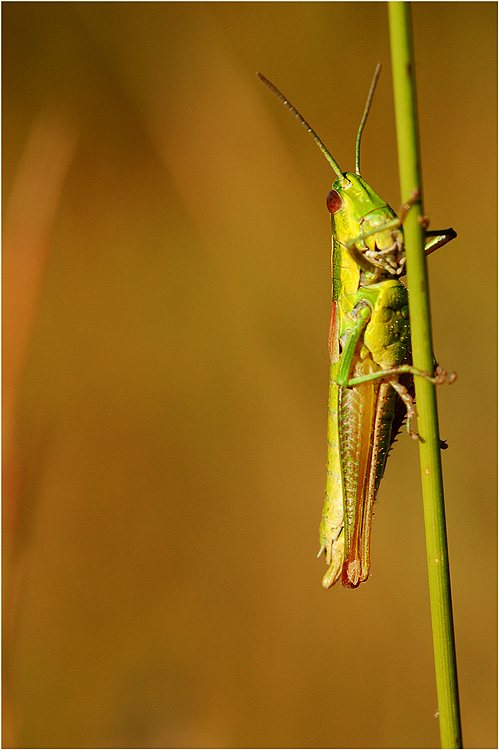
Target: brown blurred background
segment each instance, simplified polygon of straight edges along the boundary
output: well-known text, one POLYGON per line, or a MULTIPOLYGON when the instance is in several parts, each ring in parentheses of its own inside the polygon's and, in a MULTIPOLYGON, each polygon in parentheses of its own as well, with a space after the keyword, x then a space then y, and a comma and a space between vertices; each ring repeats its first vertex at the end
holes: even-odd
MULTIPOLYGON (((334 176, 310 138, 253 75, 259 69, 276 83, 307 117, 345 170, 353 168, 356 132, 375 65, 381 60, 383 71, 363 140, 362 174, 396 208, 400 206, 386 8, 385 3, 5 3, 3 11, 4 345, 5 747, 434 747, 439 743, 417 449, 404 435, 392 452, 375 511, 371 580, 356 591, 321 589, 324 561, 315 559, 325 480, 330 223, 324 200, 334 176)), ((413 10, 426 208, 433 229, 453 225, 459 238, 429 260, 436 357, 459 374, 456 385, 439 389, 441 435, 450 445, 443 455, 464 738, 467 747, 496 747, 496 246, 496 3, 416 3, 413 10)))

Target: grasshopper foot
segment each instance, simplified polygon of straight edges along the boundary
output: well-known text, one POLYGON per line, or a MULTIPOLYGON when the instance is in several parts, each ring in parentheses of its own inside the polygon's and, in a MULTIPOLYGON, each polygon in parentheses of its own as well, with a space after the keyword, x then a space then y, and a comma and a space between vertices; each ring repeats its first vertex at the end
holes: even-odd
POLYGON ((430 221, 429 220, 428 216, 424 215, 419 215, 417 219, 418 222, 425 231, 428 229, 430 221))
MULTIPOLYGON (((420 190, 414 190, 410 195, 408 201, 401 206, 399 213, 399 217, 402 224, 404 222, 408 212, 415 202, 419 201, 420 195, 420 190)), ((426 231, 428 228, 430 223, 429 218, 425 215, 419 215, 417 220, 421 227, 426 231)))
POLYGON ((436 366, 435 372, 434 381, 436 385, 440 385, 446 383, 450 384, 454 383, 457 379, 457 372, 449 372, 439 365, 436 366))
POLYGON ((409 210, 420 197, 420 191, 416 189, 412 191, 407 202, 402 205, 399 211, 399 218, 402 225, 409 210))

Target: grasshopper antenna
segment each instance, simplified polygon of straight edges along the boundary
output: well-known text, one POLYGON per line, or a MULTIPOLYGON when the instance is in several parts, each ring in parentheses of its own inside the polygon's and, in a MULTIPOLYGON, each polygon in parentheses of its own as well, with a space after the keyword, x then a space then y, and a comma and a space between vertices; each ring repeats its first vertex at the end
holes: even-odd
POLYGON ((356 174, 360 176, 360 146, 362 134, 371 106, 372 101, 382 67, 380 63, 378 63, 373 78, 369 92, 366 104, 359 128, 356 141, 356 174))
POLYGON ((264 76, 258 72, 256 74, 262 81, 292 113, 305 128, 312 137, 315 142, 339 178, 343 180, 343 174, 338 164, 323 143, 317 134, 299 112, 271 82, 264 76))

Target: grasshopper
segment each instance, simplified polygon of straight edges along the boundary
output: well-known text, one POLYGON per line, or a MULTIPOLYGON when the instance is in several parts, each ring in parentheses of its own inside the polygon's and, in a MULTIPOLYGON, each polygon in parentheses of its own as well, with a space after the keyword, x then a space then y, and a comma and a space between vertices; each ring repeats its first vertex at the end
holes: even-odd
MULTIPOLYGON (((418 436, 411 427, 415 416, 413 375, 417 375, 437 384, 452 382, 456 376, 436 366, 434 375, 415 369, 412 365, 408 299, 408 291, 400 280, 405 272, 403 222, 405 215, 418 196, 414 193, 402 208, 399 217, 362 177, 360 171, 360 141, 381 68, 378 64, 371 86, 357 135, 355 173, 342 171, 319 137, 296 109, 273 84, 261 74, 256 74, 297 118, 310 134, 337 175, 326 201, 332 224, 332 251, 331 255, 332 305, 329 334, 330 373, 327 434, 328 438, 326 495, 320 528, 320 556, 324 551, 328 568, 322 582, 324 588, 329 588, 341 578, 344 587, 355 588, 368 579, 370 570, 370 542, 373 506, 386 464, 388 453, 406 417, 408 433, 417 440, 418 436)), ((429 254, 457 236, 453 229, 431 232, 427 231, 427 218, 419 217, 426 234, 425 255, 429 254)))

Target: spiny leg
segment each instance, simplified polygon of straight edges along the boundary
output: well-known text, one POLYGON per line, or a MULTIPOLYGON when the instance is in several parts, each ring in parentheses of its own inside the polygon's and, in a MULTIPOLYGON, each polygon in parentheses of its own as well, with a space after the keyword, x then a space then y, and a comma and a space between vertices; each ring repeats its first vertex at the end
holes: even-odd
MULTIPOLYGON (((438 364, 435 369, 435 375, 433 376, 410 365, 401 365, 401 366, 379 371, 371 374, 350 379, 346 382, 346 387, 350 387, 376 379, 382 378, 386 378, 405 404, 407 412, 407 430, 410 436, 417 441, 419 435, 413 431, 411 425, 411 420, 417 417, 417 413, 413 397, 406 387, 399 382, 396 376, 403 373, 409 373, 422 377, 435 385, 441 385, 445 383, 451 384, 456 380, 457 376, 455 372, 449 373, 438 364)), ((448 446, 441 441, 441 447, 444 449, 448 446)))
POLYGON ((418 434, 413 431, 411 425, 411 420, 417 418, 417 413, 413 398, 406 387, 401 384, 396 378, 390 378, 388 382, 398 394, 406 406, 407 414, 407 430, 411 438, 418 440, 418 434))

